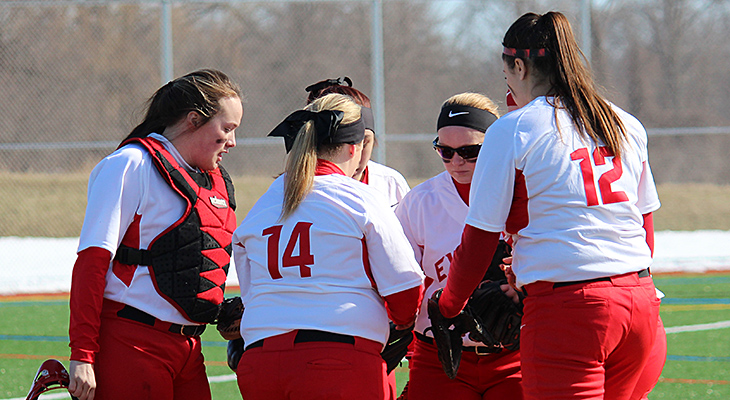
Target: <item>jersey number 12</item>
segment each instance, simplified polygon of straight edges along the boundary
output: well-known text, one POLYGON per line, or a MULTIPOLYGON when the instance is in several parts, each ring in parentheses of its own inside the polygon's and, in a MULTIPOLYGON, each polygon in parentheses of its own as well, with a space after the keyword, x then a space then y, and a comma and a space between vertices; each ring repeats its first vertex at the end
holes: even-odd
MULTIPOLYGON (((314 264, 314 257, 311 253, 310 242, 310 228, 313 223, 305 222, 298 222, 293 229, 281 260, 282 267, 299 267, 299 272, 301 277, 311 277, 311 269, 309 266, 314 264), (295 256, 293 252, 298 243, 299 254, 295 256)), ((268 270, 273 280, 283 278, 279 269, 279 243, 282 229, 282 225, 275 225, 263 230, 262 235, 268 236, 267 249, 267 256, 268 270)))
POLYGON ((600 176, 598 180, 598 184, 600 191, 603 204, 608 204, 628 201, 628 197, 624 191, 612 191, 611 184, 619 179, 623 172, 621 163, 619 159, 613 156, 613 152, 606 147, 601 146, 596 148, 593 152, 593 163, 592 165, 587 148, 580 148, 571 153, 571 160, 580 160, 580 167, 583 179, 584 187, 588 206, 595 206, 599 205, 597 192, 594 181, 593 165, 605 165, 606 162, 605 157, 613 157, 613 168, 600 176))

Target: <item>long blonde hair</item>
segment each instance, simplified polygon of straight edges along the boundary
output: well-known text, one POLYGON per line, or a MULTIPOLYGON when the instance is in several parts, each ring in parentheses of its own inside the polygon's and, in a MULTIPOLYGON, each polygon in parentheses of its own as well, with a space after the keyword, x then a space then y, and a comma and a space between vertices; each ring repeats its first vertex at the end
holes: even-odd
MULTIPOLYGON (((296 138, 286 161, 284 191, 284 201, 282 209, 281 220, 288 218, 297 208, 312 189, 318 156, 325 156, 335 152, 344 144, 325 144, 318 147, 316 143, 316 133, 313 121, 308 121, 303 125, 296 138)), ((349 96, 338 94, 329 94, 315 100, 303 109, 314 112, 326 110, 338 110, 344 113, 341 124, 348 124, 356 121, 361 117, 360 108, 349 96)))
POLYGON ((447 99, 443 104, 443 106, 452 105, 452 104, 472 107, 484 110, 489 112, 497 117, 500 117, 497 105, 488 97, 480 93, 468 92, 457 94, 447 99))

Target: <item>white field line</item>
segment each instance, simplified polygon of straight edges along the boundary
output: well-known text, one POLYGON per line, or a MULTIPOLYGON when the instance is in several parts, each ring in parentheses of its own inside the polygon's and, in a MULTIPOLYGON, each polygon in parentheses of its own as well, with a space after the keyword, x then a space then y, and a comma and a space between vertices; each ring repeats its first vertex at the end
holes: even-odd
MULTIPOLYGON (((62 389, 57 389, 44 394, 40 395, 39 400, 48 400, 71 399, 67 391, 62 389)), ((236 380, 236 374, 228 374, 230 375, 212 376, 208 377, 208 381, 211 383, 218 383, 232 381, 236 380)), ((19 397, 15 398, 5 399, 0 399, 1 400, 25 400, 27 397, 19 397)))
MULTIPOLYGON (((666 334, 701 331, 717 329, 730 328, 730 321, 721 321, 715 323, 703 324, 680 326, 665 328, 666 334)), ((71 397, 64 391, 60 391, 56 393, 48 393, 40 396, 38 400, 49 400, 68 399, 71 397)), ((216 383, 227 382, 236 380, 236 374, 230 374, 229 375, 211 376, 207 378, 210 383, 216 383)), ((25 397, 17 397, 19 398, 1 399, 0 400, 25 400, 25 397)))
POLYGON ((665 329, 666 333, 669 334, 687 332, 691 332, 709 330, 726 328, 730 328, 730 321, 722 321, 713 323, 692 325, 671 327, 665 329))

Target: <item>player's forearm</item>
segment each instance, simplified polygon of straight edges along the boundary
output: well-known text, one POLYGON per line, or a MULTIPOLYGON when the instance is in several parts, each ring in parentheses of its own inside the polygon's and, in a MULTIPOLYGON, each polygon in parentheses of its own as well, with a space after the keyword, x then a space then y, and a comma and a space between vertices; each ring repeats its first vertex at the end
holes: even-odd
POLYGON ((71 352, 71 360, 93 363, 95 354, 99 351, 98 340, 100 321, 100 317, 106 280, 106 275, 111 258, 111 252, 97 247, 91 247, 79 252, 73 271, 70 298, 70 317, 69 332, 71 352))
POLYGON ((389 318, 397 325, 409 325, 415 320, 416 314, 420 306, 423 297, 424 289, 423 285, 419 285, 419 286, 384 297, 386 309, 387 309, 389 318))
POLYGON ((652 258, 654 251, 654 230, 653 217, 653 213, 643 214, 643 222, 644 220, 643 227, 646 232, 646 241, 651 251, 652 258))
POLYGON ((461 243, 454 253, 454 257, 449 269, 447 284, 439 300, 439 307, 443 315, 448 318, 456 316, 463 308, 473 292, 482 280, 490 263, 486 260, 491 260, 496 250, 500 236, 500 232, 488 232, 466 224, 462 237, 461 243))

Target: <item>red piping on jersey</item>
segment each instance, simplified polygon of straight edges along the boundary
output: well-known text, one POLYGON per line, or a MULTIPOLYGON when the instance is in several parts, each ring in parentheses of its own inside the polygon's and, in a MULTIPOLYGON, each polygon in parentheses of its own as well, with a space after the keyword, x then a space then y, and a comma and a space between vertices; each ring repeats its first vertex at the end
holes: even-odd
POLYGON ((362 247, 362 259, 364 270, 367 276, 370 281, 372 287, 377 291, 377 286, 372 274, 371 267, 369 261, 366 239, 364 237, 361 239, 362 247))
POLYGON ((132 139, 122 144, 139 143, 149 152, 161 177, 186 201, 186 209, 181 218, 154 238, 147 249, 122 245, 118 250, 115 259, 124 264, 149 265, 150 276, 157 292, 180 312, 188 320, 202 323, 215 321, 218 311, 218 305, 223 301, 223 294, 232 248, 231 244, 232 234, 236 227, 234 194, 230 178, 222 167, 194 177, 183 167, 178 164, 170 153, 160 141, 148 137, 132 139))
MULTIPOLYGON (((140 248, 140 239, 139 239, 141 215, 136 213, 132 222, 128 228, 122 240, 121 244, 132 248, 140 248)), ((128 287, 130 286, 136 270, 137 266, 133 265, 123 264, 117 260, 113 260, 112 269, 113 273, 128 287)))
POLYGON ((515 234, 529 225, 528 201, 529 202, 525 180, 522 170, 515 169, 515 182, 512 202, 506 223, 506 232, 510 234, 515 234))

